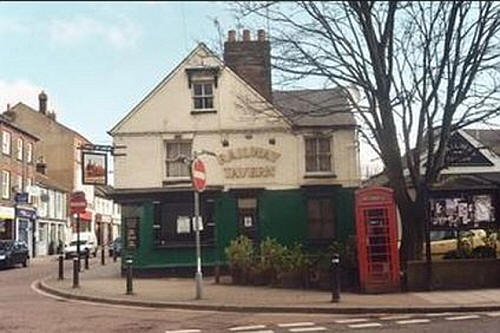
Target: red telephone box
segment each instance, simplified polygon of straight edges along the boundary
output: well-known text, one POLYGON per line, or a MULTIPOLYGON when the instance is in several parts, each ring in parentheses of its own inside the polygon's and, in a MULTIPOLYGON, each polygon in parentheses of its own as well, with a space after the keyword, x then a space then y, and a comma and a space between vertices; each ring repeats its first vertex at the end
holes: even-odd
POLYGON ((362 290, 367 293, 394 292, 400 290, 400 267, 398 247, 398 240, 396 207, 392 189, 383 187, 372 187, 355 191, 356 217, 357 242, 360 283, 362 290))

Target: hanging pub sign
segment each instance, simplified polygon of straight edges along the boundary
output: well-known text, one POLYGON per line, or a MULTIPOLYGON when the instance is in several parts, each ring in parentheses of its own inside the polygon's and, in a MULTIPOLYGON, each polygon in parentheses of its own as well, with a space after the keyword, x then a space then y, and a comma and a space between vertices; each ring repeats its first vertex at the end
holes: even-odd
POLYGON ((431 224, 433 228, 470 228, 492 224, 496 222, 495 215, 495 209, 491 194, 463 194, 455 197, 454 196, 434 198, 430 199, 430 214, 431 224))
POLYGON ((100 153, 84 151, 82 153, 82 183, 85 185, 107 185, 107 154, 103 153, 100 153))

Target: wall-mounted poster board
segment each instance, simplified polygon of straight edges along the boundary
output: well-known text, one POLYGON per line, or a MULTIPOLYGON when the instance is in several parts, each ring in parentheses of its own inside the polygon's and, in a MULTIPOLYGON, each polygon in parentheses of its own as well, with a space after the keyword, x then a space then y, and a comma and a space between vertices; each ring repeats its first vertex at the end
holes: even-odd
POLYGON ((442 193, 430 197, 429 202, 429 215, 432 229, 446 229, 451 228, 466 229, 482 227, 492 227, 498 222, 496 217, 497 211, 496 205, 497 197, 493 192, 458 192, 442 193))

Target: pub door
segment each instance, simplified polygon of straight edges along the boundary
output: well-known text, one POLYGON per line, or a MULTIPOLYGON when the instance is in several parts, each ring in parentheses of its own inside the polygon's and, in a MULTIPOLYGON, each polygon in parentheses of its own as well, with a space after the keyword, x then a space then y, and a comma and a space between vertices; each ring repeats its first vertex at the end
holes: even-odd
POLYGON ((251 240, 253 244, 259 244, 258 225, 257 202, 257 198, 239 198, 238 201, 238 230, 240 235, 245 235, 251 240))

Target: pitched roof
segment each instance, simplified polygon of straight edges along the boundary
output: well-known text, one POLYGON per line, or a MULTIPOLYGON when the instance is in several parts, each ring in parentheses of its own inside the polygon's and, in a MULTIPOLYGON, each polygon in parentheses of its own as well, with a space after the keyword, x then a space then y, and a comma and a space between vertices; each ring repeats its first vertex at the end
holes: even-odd
POLYGON ((477 140, 487 148, 491 150, 496 154, 500 156, 500 130, 480 129, 464 129, 465 132, 477 140))
MULTIPOLYGON (((61 123, 54 119, 53 122, 61 128, 68 132, 69 132, 80 138, 84 141, 90 143, 92 142, 78 132, 61 123)), ((24 102, 18 102, 16 105, 11 108, 11 111, 15 111, 19 109, 19 107, 23 107, 24 110, 27 110, 36 114, 40 117, 43 117, 48 118, 47 116, 34 109, 28 105, 23 103, 24 102)), ((15 123, 15 118, 14 121, 15 123)))
POLYGON ((356 122, 348 99, 344 92, 341 88, 335 88, 333 89, 299 90, 283 91, 273 91, 273 102, 278 108, 294 125, 302 127, 321 127, 344 126, 356 126, 356 122))
POLYGON ((12 128, 32 138, 36 141, 39 141, 39 138, 36 136, 23 129, 16 124, 15 124, 6 116, 2 114, 0 114, 0 122, 6 124, 7 126, 12 128))

